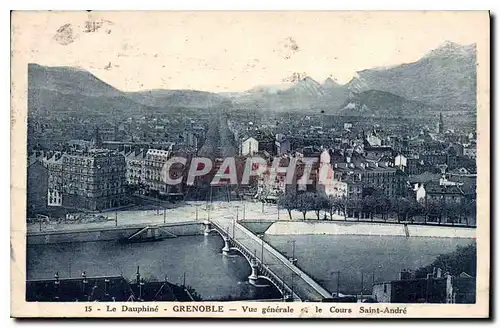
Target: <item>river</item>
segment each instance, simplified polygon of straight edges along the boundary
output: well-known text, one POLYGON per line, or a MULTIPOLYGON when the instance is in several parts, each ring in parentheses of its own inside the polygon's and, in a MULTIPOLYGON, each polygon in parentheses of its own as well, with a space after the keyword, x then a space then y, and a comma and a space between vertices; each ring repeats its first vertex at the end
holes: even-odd
MULTIPOLYGON (((144 278, 163 280, 166 274, 169 281, 173 283, 191 285, 204 300, 223 300, 230 296, 234 299, 255 299, 278 298, 279 294, 274 287, 258 288, 249 285, 247 279, 251 271, 248 262, 241 256, 224 257, 221 252, 223 241, 217 234, 208 236, 187 236, 150 243, 120 244, 116 242, 91 242, 42 245, 29 245, 27 255, 27 279, 41 279, 52 278, 57 270, 61 277, 77 277, 85 270, 88 276, 105 275, 122 275, 130 279, 134 279, 137 265, 144 278)), ((474 239, 430 238, 419 237, 339 236, 318 235, 286 236, 266 235, 264 239, 277 249, 288 256, 292 256, 292 240, 295 240, 295 256, 298 260, 298 266, 324 287, 333 293, 337 291, 337 271, 340 271, 340 291, 347 294, 359 292, 361 288, 361 272, 363 272, 363 293, 371 293, 371 283, 396 279, 402 269, 414 269, 432 262, 437 255, 455 250, 456 246, 472 243, 474 239)))
POLYGON ((336 235, 265 235, 265 240, 282 253, 292 258, 293 246, 293 240, 295 240, 295 256, 298 266, 326 289, 333 293, 337 293, 337 279, 340 274, 339 286, 340 292, 346 294, 359 293, 363 285, 363 293, 371 294, 371 287, 373 283, 398 279, 402 269, 409 269, 413 270, 431 263, 438 255, 454 251, 458 245, 464 246, 476 241, 473 239, 443 238, 427 237, 371 236, 336 235))
POLYGON ((224 257, 221 251, 224 244, 220 236, 216 235, 208 236, 188 236, 147 243, 120 244, 116 242, 93 242, 67 243, 43 245, 29 245, 27 253, 27 273, 28 279, 43 279, 52 278, 57 270, 61 278, 68 277, 79 277, 84 270, 88 276, 121 275, 130 279, 135 279, 135 273, 138 265, 142 276, 146 279, 164 280, 166 274, 168 281, 178 284, 184 283, 193 287, 203 300, 222 300, 230 296, 234 299, 269 299, 281 297, 279 293, 274 287, 259 288, 249 285, 248 280, 251 270, 249 265, 245 258, 238 256, 224 257))

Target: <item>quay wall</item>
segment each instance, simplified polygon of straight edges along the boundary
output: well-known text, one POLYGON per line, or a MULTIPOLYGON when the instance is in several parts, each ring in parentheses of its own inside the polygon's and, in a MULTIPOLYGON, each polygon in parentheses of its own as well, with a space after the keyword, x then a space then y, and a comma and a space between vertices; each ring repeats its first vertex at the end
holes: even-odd
POLYGON ((476 238, 476 228, 445 226, 413 225, 408 224, 406 232, 404 224, 390 223, 347 222, 320 222, 308 221, 304 222, 296 221, 279 221, 274 223, 266 230, 265 234, 270 235, 362 235, 385 236, 399 236, 406 237, 408 232, 408 237, 429 237, 452 238, 476 238))
MULTIPOLYGON (((79 229, 72 230, 68 229, 62 230, 45 231, 37 232, 27 232, 27 245, 50 244, 72 242, 88 242, 118 240, 122 238, 127 238, 139 230, 147 226, 147 224, 130 226, 97 228, 79 229)), ((199 235, 203 234, 204 226, 200 222, 191 222, 164 224, 157 224, 153 227, 160 227, 177 236, 199 235)))
POLYGON ((240 224, 252 232, 256 234, 261 234, 265 233, 268 229, 276 220, 243 220, 238 223, 240 224))

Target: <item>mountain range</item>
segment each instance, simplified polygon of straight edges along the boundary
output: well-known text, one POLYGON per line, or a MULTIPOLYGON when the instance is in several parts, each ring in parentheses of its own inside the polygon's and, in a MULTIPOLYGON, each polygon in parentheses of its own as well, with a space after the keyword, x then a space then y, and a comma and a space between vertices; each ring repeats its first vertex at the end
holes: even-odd
POLYGON ((285 111, 321 111, 327 113, 353 113, 363 115, 403 115, 458 108, 462 109, 475 110, 476 102, 476 46, 447 42, 428 53, 418 61, 391 67, 360 70, 351 81, 343 85, 329 77, 322 84, 307 76, 302 77, 292 84, 280 85, 258 86, 244 92, 216 93, 192 90, 149 90, 137 92, 123 92, 104 82, 87 71, 72 67, 48 67, 35 64, 28 64, 28 107, 31 112, 77 112, 84 114, 88 112, 120 114, 136 114, 182 108, 203 109, 221 107, 254 110, 285 111))

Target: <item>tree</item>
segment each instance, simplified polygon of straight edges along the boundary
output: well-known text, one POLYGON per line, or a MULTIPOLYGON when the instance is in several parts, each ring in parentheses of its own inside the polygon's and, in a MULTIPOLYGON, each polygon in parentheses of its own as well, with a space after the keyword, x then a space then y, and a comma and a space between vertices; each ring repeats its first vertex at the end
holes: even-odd
POLYGON ((425 207, 426 219, 426 223, 429 217, 437 217, 439 224, 441 223, 441 220, 443 212, 443 207, 441 203, 437 201, 431 200, 429 199, 426 203, 425 207))
POLYGON ((330 207, 330 203, 328 198, 324 195, 315 193, 317 194, 314 194, 311 206, 313 208, 311 209, 315 211, 318 221, 320 218, 320 211, 323 210, 327 209, 330 207))
POLYGON ((377 206, 377 201, 375 197, 371 195, 368 195, 363 198, 361 202, 363 215, 364 213, 368 214, 369 218, 373 221, 373 214, 376 210, 377 206))
POLYGON ((333 197, 328 199, 328 207, 330 216, 330 220, 333 220, 333 213, 336 212, 340 213, 343 209, 343 198, 333 197))
POLYGON ((400 223, 402 219, 406 221, 410 217, 414 215, 415 210, 418 206, 415 201, 399 196, 396 197, 391 200, 391 206, 392 208, 397 214, 398 223, 400 223))
POLYGON ((409 219, 413 222, 413 217, 418 216, 416 215, 420 215, 425 212, 424 211, 423 205, 415 200, 416 199, 411 199, 410 201, 410 205, 409 210, 407 215, 409 219))
POLYGON ((381 213, 382 217, 383 220, 386 221, 389 213, 391 209, 391 202, 389 198, 387 196, 383 195, 380 198, 378 207, 381 213))
MULTIPOLYGON (((345 206, 346 212, 352 211, 354 215, 358 216, 357 217, 358 222, 359 221, 363 207, 362 199, 356 198, 347 198, 345 201, 345 206)), ((347 219, 347 214, 346 217, 347 219)))
POLYGON ((434 267, 441 268, 445 272, 449 272, 451 275, 456 276, 463 272, 464 272, 474 277, 476 276, 476 262, 477 258, 476 249, 476 244, 475 242, 465 246, 458 246, 456 250, 450 253, 440 255, 430 264, 428 266, 422 267, 416 270, 416 278, 425 278, 428 273, 432 273, 434 267))
POLYGON ((280 208, 282 208, 286 209, 289 215, 290 220, 292 220, 291 211, 298 208, 296 207, 297 203, 297 197, 295 194, 289 193, 285 193, 278 198, 278 204, 280 208))
POLYGON ((468 226, 470 222, 469 221, 470 218, 474 218, 475 221, 476 215, 476 204, 475 200, 473 200, 468 202, 463 205, 463 215, 465 219, 466 223, 467 227, 468 226))
POLYGON ((456 203, 448 203, 446 206, 446 210, 445 214, 447 221, 453 225, 457 222, 460 222, 460 217, 462 213, 463 209, 462 204, 456 203))
POLYGON ((300 211, 303 215, 303 219, 305 220, 306 219, 306 215, 308 211, 315 209, 315 205, 316 199, 315 200, 316 195, 313 193, 309 192, 305 192, 297 195, 296 204, 296 209, 300 211))

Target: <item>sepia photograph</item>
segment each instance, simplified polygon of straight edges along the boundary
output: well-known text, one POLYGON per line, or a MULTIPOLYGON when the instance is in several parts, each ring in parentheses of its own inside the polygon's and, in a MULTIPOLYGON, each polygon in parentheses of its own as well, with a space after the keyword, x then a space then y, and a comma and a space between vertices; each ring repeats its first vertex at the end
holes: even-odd
POLYGON ((11 252, 12 316, 191 316, 330 317, 487 316, 489 304, 489 91, 489 12, 166 12, 82 12, 12 12, 12 168, 17 170, 11 179, 12 211, 11 252), (71 302, 71 308, 62 308, 59 302, 71 302))

